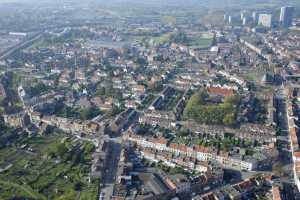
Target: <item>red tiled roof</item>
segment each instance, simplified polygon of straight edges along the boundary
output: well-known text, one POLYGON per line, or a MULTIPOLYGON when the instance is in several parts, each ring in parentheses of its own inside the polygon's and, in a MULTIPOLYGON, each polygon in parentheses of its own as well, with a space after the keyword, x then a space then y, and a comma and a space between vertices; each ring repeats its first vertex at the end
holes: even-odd
POLYGON ((278 187, 274 187, 273 185, 272 190, 273 200, 281 200, 280 192, 278 187))
POLYGON ((196 152, 200 152, 207 153, 209 152, 209 148, 202 146, 198 145, 194 145, 194 149, 196 152))
POLYGON ((296 158, 300 158, 300 152, 298 151, 299 152, 294 152, 294 155, 296 158))
POLYGON ((290 128, 290 134, 293 146, 295 147, 293 148, 298 148, 299 143, 298 145, 297 131, 296 128, 290 128))
POLYGON ((247 180, 245 181, 244 181, 238 184, 239 187, 243 190, 245 190, 251 187, 252 186, 253 186, 252 182, 248 180, 247 180))
POLYGON ((298 173, 300 173, 300 161, 295 161, 294 166, 295 164, 295 171, 298 173))
POLYGON ((208 93, 219 95, 225 96, 226 97, 233 96, 234 94, 234 90, 230 89, 228 89, 217 87, 211 87, 207 88, 208 93))
POLYGON ((177 149, 177 145, 178 146, 176 143, 172 143, 168 146, 173 149, 177 149))
POLYGON ((187 152, 187 146, 181 144, 177 146, 179 147, 178 148, 180 151, 187 152))
POLYGON ((167 144, 167 140, 164 138, 159 138, 155 140, 155 143, 163 144, 167 144))
POLYGON ((185 145, 181 144, 171 143, 169 146, 170 148, 178 150, 184 152, 188 152, 188 147, 185 145))

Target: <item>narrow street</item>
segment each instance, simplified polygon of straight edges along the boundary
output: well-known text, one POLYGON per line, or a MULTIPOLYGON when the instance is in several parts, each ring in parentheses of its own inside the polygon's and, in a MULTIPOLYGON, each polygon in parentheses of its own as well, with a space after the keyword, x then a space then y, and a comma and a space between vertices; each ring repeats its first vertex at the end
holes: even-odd
POLYGON ((290 143, 289 136, 289 130, 288 126, 286 98, 283 94, 278 94, 275 96, 276 112, 276 123, 278 127, 280 130, 280 132, 277 136, 277 145, 279 153, 279 157, 280 161, 286 165, 290 165, 292 164, 291 155, 290 143))
POLYGON ((101 185, 100 187, 101 189, 99 197, 99 200, 110 200, 113 193, 114 184, 116 180, 116 176, 118 167, 118 163, 120 158, 121 148, 121 141, 116 138, 112 139, 108 139, 108 149, 109 147, 108 153, 107 162, 103 179, 101 181, 101 185))

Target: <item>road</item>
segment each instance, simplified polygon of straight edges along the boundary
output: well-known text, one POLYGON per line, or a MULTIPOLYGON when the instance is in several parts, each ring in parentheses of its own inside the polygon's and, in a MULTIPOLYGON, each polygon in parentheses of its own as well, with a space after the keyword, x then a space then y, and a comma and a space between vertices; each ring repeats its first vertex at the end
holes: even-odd
POLYGON ((110 200, 113 193, 114 184, 116 180, 116 176, 118 169, 118 164, 122 147, 121 146, 121 142, 120 138, 114 138, 112 139, 108 139, 108 153, 106 161, 107 161, 104 176, 101 182, 102 187, 100 191, 99 200, 110 200))
POLYGON ((286 200, 288 199, 292 199, 294 198, 289 198, 294 195, 294 191, 293 187, 294 183, 293 176, 293 165, 291 147, 290 142, 289 131, 289 127, 287 113, 287 98, 286 94, 284 94, 283 90, 279 90, 275 95, 276 118, 276 122, 277 126, 280 130, 280 131, 277 135, 277 148, 279 153, 278 160, 283 165, 282 167, 283 175, 277 180, 284 186, 283 189, 284 192, 282 193, 286 196, 281 197, 286 200))
POLYGON ((286 165, 288 165, 292 164, 291 155, 290 143, 289 136, 289 132, 287 114, 287 107, 286 96, 283 96, 285 95, 278 93, 280 94, 276 94, 275 98, 276 106, 276 118, 277 118, 276 122, 277 126, 281 129, 280 133, 277 137, 277 145, 279 153, 279 158, 282 163, 286 165))
POLYGON ((36 40, 38 40, 43 34, 43 32, 39 32, 28 40, 24 41, 9 49, 1 54, 0 55, 0 60, 6 59, 8 57, 13 53, 16 51, 21 49, 25 47, 36 40))

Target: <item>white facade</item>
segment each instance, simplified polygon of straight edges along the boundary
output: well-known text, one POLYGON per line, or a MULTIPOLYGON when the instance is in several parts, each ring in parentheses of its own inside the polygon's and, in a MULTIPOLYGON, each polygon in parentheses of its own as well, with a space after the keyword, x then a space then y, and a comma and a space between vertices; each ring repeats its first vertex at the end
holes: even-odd
POLYGON ((258 25, 261 25, 265 27, 271 27, 272 25, 272 14, 260 14, 259 17, 258 21, 258 25))

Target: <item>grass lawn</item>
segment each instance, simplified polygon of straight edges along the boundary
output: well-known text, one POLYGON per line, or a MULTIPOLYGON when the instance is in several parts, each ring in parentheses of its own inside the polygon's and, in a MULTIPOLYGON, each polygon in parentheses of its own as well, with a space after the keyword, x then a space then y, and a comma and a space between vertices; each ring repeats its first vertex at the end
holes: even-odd
POLYGON ((263 74, 264 73, 262 73, 257 70, 251 70, 253 71, 249 71, 246 73, 241 74, 241 77, 247 80, 248 81, 252 81, 256 82, 260 81, 261 77, 262 79, 263 74))
POLYGON ((213 39, 214 38, 208 38, 198 37, 194 37, 192 38, 191 38, 188 45, 193 47, 202 48, 208 48, 212 45, 213 39))
POLYGON ((157 37, 155 37, 151 38, 153 39, 155 43, 162 44, 169 42, 173 34, 174 33, 166 33, 162 35, 157 37))
POLYGON ((252 67, 247 70, 242 71, 239 75, 240 76, 248 81, 251 81, 260 82, 264 74, 266 73, 264 68, 260 67, 252 67))

